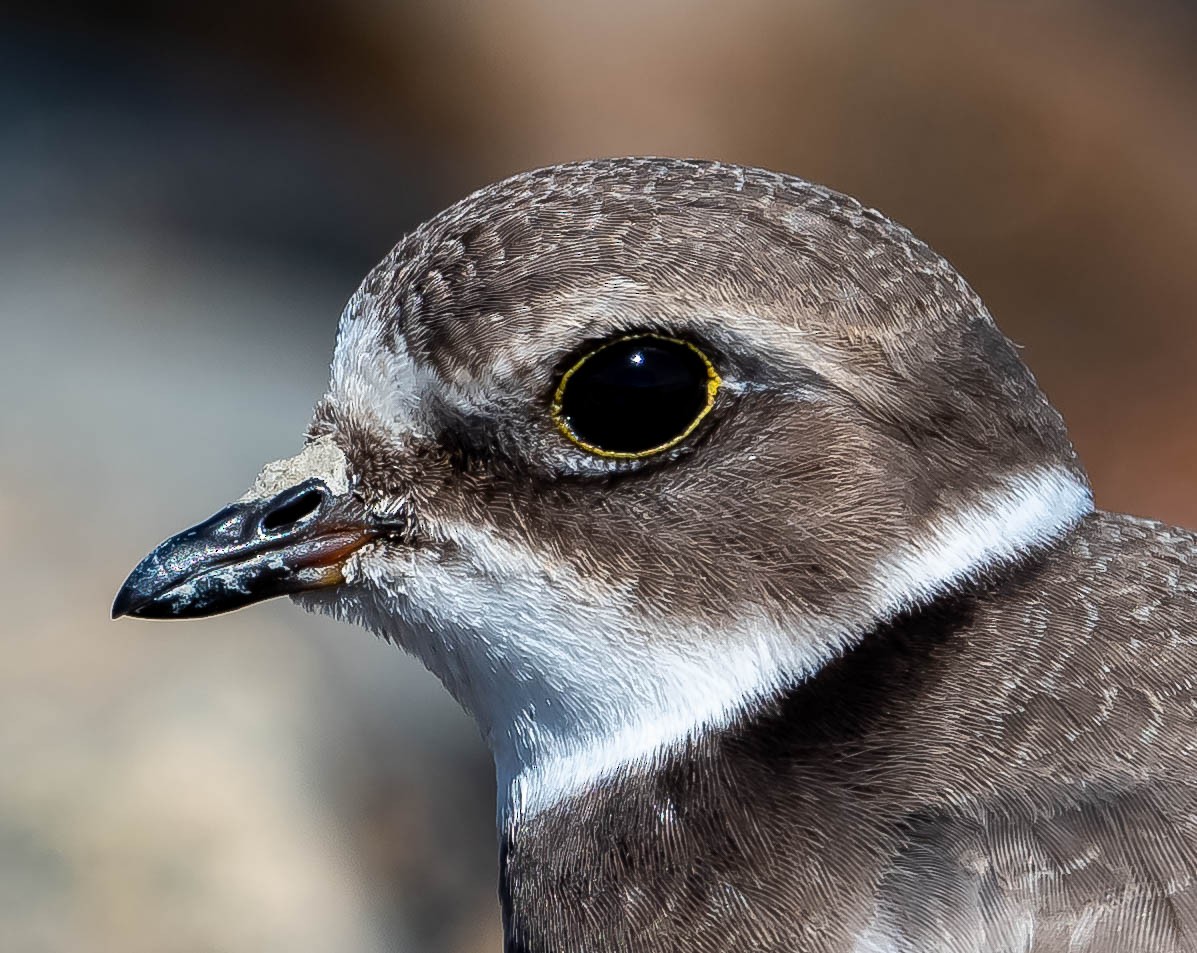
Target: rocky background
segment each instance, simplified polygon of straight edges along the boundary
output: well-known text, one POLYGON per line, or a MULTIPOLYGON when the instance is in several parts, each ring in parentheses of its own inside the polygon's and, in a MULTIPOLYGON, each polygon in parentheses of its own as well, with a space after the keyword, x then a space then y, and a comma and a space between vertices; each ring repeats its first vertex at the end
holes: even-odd
POLYGON ((0 735, 0 949, 17 953, 371 953, 386 950, 458 953, 499 949, 490 765, 472 727, 422 669, 365 633, 307 616, 281 600, 208 623, 152 626, 106 619, 115 588, 149 546, 240 494, 263 461, 293 453, 324 380, 338 314, 363 273, 414 223, 473 188, 520 169, 578 157, 633 153, 708 156, 786 170, 849 192, 897 217, 947 255, 978 289, 1068 419, 1102 505, 1197 526, 1197 439, 1191 425, 1197 382, 1197 14, 1192 2, 1086 3, 594 0, 288 2, 68 4, 5 5, 0 31, 0 735))

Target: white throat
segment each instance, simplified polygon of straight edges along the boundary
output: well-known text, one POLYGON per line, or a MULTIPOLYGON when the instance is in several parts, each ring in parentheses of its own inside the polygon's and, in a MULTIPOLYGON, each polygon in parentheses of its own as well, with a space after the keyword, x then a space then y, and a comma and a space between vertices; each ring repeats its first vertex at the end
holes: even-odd
POLYGON ((619 772, 641 769, 685 739, 728 724, 747 708, 809 677, 875 626, 1061 537, 1093 508, 1089 487, 1064 468, 1046 467, 1000 480, 984 499, 940 516, 924 527, 921 538, 903 543, 876 564, 854 611, 802 617, 781 628, 763 612, 747 616, 741 610, 718 631, 637 634, 630 594, 600 587, 567 568, 546 565, 543 556, 466 525, 438 528, 469 558, 466 564, 417 559, 410 575, 398 581, 378 577, 367 558, 357 568, 369 585, 356 588, 355 604, 327 607, 396 639, 422 659, 478 721, 493 751, 499 776, 501 814, 507 822, 532 815, 619 772), (396 632, 396 613, 405 620, 396 632), (872 610, 862 618, 862 603, 872 610))

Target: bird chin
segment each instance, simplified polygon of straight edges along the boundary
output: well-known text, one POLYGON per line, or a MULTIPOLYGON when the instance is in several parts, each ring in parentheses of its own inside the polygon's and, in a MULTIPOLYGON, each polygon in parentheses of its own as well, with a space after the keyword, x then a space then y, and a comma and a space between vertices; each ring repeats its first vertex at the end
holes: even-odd
POLYGON ((330 587, 291 594, 290 599, 305 611, 328 616, 338 621, 362 627, 377 636, 411 651, 411 638, 413 634, 406 622, 408 614, 402 598, 388 591, 383 591, 363 580, 330 587))
POLYGON ((344 618, 345 608, 341 605, 349 597, 344 591, 347 587, 342 585, 321 589, 305 591, 292 594, 289 597, 294 604, 311 613, 327 615, 339 619, 344 618))

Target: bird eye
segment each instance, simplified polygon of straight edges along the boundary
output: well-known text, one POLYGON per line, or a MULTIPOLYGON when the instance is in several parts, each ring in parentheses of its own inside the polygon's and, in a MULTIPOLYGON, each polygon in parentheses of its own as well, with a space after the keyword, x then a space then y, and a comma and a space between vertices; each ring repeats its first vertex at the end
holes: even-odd
POLYGON ((721 380, 712 363, 702 351, 688 341, 646 334, 615 339, 586 354, 563 375, 552 401, 551 415, 564 435, 583 449, 604 457, 620 459, 640 458, 667 450, 689 436, 712 407, 721 380))

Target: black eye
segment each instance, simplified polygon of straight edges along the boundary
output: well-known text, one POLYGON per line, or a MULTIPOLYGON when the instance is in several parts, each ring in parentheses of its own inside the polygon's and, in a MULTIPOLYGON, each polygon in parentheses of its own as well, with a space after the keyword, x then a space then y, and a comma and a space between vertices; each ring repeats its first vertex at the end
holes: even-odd
POLYGON ((614 340, 588 353, 563 375, 553 401, 552 416, 564 434, 582 448, 601 456, 626 459, 651 455, 674 446, 690 434, 711 408, 721 380, 708 358, 695 346, 685 341, 653 335, 640 335, 614 340))

